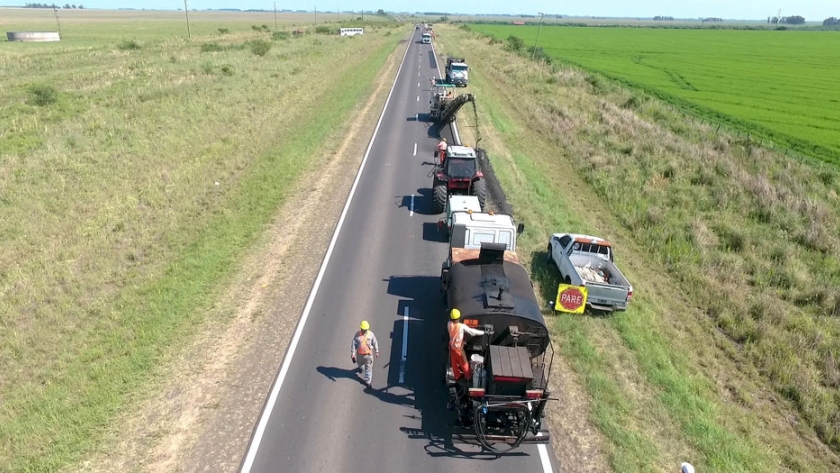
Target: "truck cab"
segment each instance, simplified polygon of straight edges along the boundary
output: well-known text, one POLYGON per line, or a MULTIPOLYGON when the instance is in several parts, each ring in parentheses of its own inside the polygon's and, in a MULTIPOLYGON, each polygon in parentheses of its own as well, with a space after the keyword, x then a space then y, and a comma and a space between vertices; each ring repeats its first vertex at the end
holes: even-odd
MULTIPOLYGON (((442 265, 442 281, 446 280, 445 275, 452 266, 462 261, 477 258, 483 245, 489 243, 496 243, 504 245, 504 251, 503 260, 518 263, 518 257, 516 253, 516 244, 517 238, 524 230, 524 224, 516 225, 511 215, 477 212, 470 209, 467 210, 455 210, 447 217, 449 233, 449 249, 447 258, 442 265)), ((462 196, 452 196, 450 202, 453 198, 462 196)), ((453 207, 458 204, 449 204, 453 207)))
POLYGON ((423 33, 422 35, 421 42, 424 44, 431 44, 431 41, 432 37, 430 33, 423 33))
POLYGON ((460 87, 466 87, 468 84, 468 66, 463 58, 448 58, 446 68, 446 78, 448 82, 455 84, 460 87))

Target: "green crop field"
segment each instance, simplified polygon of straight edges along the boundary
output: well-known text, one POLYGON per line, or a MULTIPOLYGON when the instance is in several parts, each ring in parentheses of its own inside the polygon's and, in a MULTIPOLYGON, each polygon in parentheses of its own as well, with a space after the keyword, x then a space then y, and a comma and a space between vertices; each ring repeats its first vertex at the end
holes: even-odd
MULTIPOLYGON (((840 162, 840 70, 837 66, 837 52, 840 48, 840 33, 823 31, 770 31, 611 28, 542 27, 538 45, 549 55, 642 88, 669 101, 693 108, 703 116, 728 123, 761 138, 831 162, 840 162)), ((531 26, 473 25, 474 30, 503 39, 513 35, 523 39, 526 46, 533 46, 539 29, 531 26)))

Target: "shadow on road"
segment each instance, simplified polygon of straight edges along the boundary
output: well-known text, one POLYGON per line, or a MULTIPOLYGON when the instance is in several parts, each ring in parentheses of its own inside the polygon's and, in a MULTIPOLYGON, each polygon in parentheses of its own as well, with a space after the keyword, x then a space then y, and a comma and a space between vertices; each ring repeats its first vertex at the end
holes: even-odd
POLYGON ((430 49, 428 53, 429 64, 430 68, 437 70, 437 64, 435 56, 434 51, 430 49))
MULTIPOLYGON (((318 366, 316 370, 329 379, 334 382, 338 379, 345 379, 354 380, 364 386, 364 381, 361 377, 356 368, 348 369, 334 367, 318 366)), ((349 358, 347 362, 350 362, 349 358)))
POLYGON ((441 227, 437 222, 423 222, 423 240, 427 241, 444 243, 448 243, 448 233, 445 226, 441 227))

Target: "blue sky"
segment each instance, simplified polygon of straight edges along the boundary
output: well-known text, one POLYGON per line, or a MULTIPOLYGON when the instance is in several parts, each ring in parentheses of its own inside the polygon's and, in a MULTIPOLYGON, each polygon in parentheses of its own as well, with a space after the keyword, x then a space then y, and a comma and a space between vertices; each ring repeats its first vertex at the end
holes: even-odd
MULTIPOLYGON (((300 1, 277 1, 277 9, 311 10, 317 5, 318 11, 373 10, 381 8, 390 11, 443 11, 471 13, 526 13, 535 14, 540 11, 547 13, 581 16, 645 17, 661 15, 683 18, 716 17, 735 19, 762 19, 775 14, 781 8, 783 16, 802 15, 809 21, 821 21, 830 16, 840 17, 840 0, 712 0, 675 2, 671 0, 638 0, 634 2, 623 0, 596 0, 569 2, 553 0, 524 0, 514 1, 461 0, 457 2, 442 0, 346 0, 300 1)), ((88 8, 123 8, 175 9, 183 7, 183 0, 76 0, 88 8)), ((273 0, 187 0, 191 9, 223 8, 260 9, 273 9, 273 0)), ((0 5, 21 5, 32 0, 0 0, 0 5)), ((50 0, 49 3, 64 4, 66 0, 61 2, 50 0)))

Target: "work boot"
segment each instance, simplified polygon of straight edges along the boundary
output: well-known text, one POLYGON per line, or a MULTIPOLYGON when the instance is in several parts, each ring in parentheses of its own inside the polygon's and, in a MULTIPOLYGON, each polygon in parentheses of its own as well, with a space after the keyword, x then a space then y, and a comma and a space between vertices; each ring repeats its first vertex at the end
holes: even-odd
POLYGON ((367 381, 365 383, 367 389, 372 389, 372 385, 371 382, 367 381))

